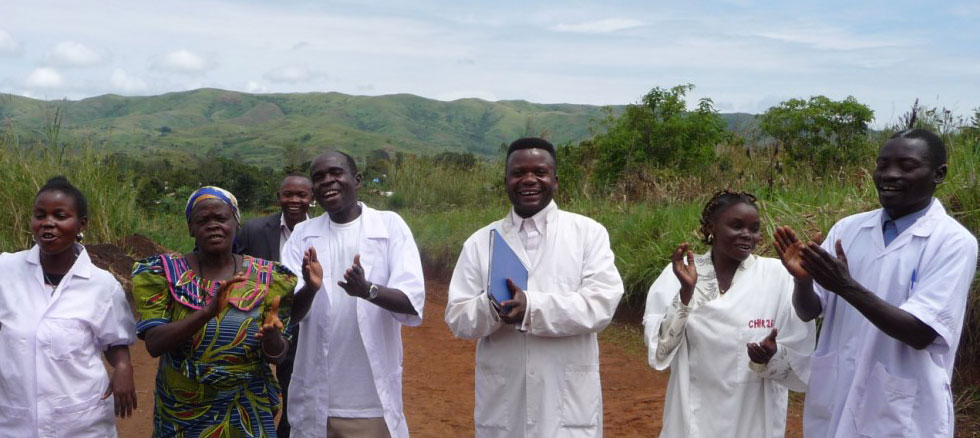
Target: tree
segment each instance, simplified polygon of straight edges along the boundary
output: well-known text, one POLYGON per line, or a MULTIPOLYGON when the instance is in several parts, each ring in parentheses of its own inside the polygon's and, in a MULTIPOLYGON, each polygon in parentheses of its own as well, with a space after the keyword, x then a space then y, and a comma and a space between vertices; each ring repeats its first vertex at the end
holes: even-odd
POLYGON ((867 135, 868 124, 873 118, 873 111, 850 96, 841 101, 835 101, 823 96, 815 96, 808 99, 791 99, 767 110, 760 118, 760 128, 766 134, 776 139, 783 147, 791 163, 798 165, 814 165, 821 169, 842 164, 851 160, 860 158, 861 154, 868 150, 869 141, 867 135))
POLYGON ((621 175, 651 167, 674 167, 689 169, 708 164, 714 156, 716 145, 723 141, 726 135, 726 124, 713 107, 713 101, 702 97, 693 111, 688 111, 684 97, 695 86, 688 84, 666 89, 656 87, 644 96, 640 103, 628 105, 624 113, 617 118, 611 111, 600 124, 607 128, 606 132, 599 134, 590 142, 584 142, 582 146, 592 146, 597 154, 581 151, 580 156, 594 156, 598 159, 596 176, 605 183, 617 180, 621 175))

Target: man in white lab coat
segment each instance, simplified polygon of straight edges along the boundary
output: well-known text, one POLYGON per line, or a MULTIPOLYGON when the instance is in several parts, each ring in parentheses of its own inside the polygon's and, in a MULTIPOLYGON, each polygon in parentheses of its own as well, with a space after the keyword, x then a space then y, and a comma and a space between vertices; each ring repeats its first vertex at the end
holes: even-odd
MULTIPOLYGON (((293 306, 293 321, 299 321, 299 341, 288 396, 291 436, 301 438, 324 437, 388 437, 405 438, 409 436, 402 405, 402 325, 417 326, 421 324, 424 300, 424 284, 419 253, 407 224, 396 213, 371 209, 356 199, 361 177, 352 158, 344 153, 332 151, 315 158, 311 168, 314 196, 328 213, 296 225, 282 253, 284 264, 295 272, 302 272, 321 261, 323 270, 323 287, 316 293, 297 292, 293 306)), ((302 279, 296 290, 302 291, 302 279)))
POLYGON ((465 242, 451 280, 445 318, 452 332, 459 338, 477 339, 475 424, 477 437, 600 437, 602 433, 602 410, 597 335, 610 321, 623 293, 623 284, 616 267, 605 227, 587 217, 559 210, 553 199, 557 183, 554 147, 546 141, 536 138, 523 138, 512 143, 508 150, 504 180, 507 192, 513 207, 506 217, 479 230, 465 242), (502 303, 498 312, 487 295, 490 232, 496 229, 530 272, 526 292, 509 281, 515 299, 502 303))
POLYGON ((845 218, 832 227, 823 245, 801 243, 787 226, 776 230, 776 244, 785 266, 795 276, 794 307, 804 321, 824 315, 816 351, 811 360, 811 372, 804 410, 804 435, 808 437, 952 437, 954 433, 953 405, 950 383, 969 290, 977 262, 977 239, 950 216, 932 194, 947 174, 945 146, 937 135, 917 128, 895 134, 880 149, 873 178, 883 208, 845 218))

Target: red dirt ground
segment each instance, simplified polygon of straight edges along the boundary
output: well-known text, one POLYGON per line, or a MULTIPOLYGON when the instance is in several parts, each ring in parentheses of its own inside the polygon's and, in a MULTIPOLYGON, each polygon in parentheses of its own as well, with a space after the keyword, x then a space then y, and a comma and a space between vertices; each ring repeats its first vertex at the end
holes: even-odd
MULTIPOLYGON (((403 329, 404 353, 404 404, 411 434, 417 437, 460 437, 473 436, 474 374, 475 342, 456 339, 451 334, 442 319, 446 300, 446 283, 433 281, 427 284, 426 316, 422 327, 403 329)), ((605 437, 650 437, 658 435, 661 425, 663 403, 668 374, 656 372, 648 367, 645 354, 640 354, 620 341, 605 341, 600 344, 604 411, 605 437)), ((132 347, 139 407, 134 417, 117 422, 120 438, 149 437, 152 429, 152 393, 157 361, 148 356, 141 342, 132 347)), ((791 408, 788 437, 800 437, 800 404, 795 402, 791 408)))

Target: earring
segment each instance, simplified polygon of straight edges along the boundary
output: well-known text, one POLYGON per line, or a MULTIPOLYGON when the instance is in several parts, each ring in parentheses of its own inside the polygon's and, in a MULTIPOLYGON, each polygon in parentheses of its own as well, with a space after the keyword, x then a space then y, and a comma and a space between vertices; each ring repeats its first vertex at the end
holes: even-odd
POLYGON ((82 242, 83 238, 84 240, 84 236, 83 232, 79 232, 76 237, 76 239, 78 242, 82 242))
POLYGON ((713 239, 713 234, 709 233, 707 236, 707 243, 710 244, 708 245, 713 244, 714 237, 713 239))

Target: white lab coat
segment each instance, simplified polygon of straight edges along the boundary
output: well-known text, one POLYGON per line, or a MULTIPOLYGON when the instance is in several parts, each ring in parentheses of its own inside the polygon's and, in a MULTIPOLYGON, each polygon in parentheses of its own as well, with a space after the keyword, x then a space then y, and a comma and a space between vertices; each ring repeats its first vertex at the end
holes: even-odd
POLYGON ((623 283, 616 268, 606 229, 593 219, 556 209, 547 214, 546 233, 538 250, 537 264, 531 265, 518 236, 518 231, 509 218, 490 224, 470 236, 464 244, 450 284, 445 319, 452 332, 459 338, 477 339, 475 424, 477 437, 602 437, 602 410, 597 333, 609 323, 623 293, 623 283), (503 323, 492 309, 486 293, 490 229, 497 229, 526 266, 530 266, 527 294, 527 311, 524 317, 525 333, 503 323))
MULTIPOLYGON (((418 250, 407 224, 395 212, 377 211, 362 204, 362 227, 359 246, 360 261, 368 281, 403 291, 411 302, 418 315, 393 313, 365 300, 358 300, 356 307, 359 330, 366 350, 376 389, 383 407, 385 420, 392 438, 409 437, 402 404, 402 356, 401 325, 416 326, 421 325, 425 295, 423 275, 418 250)), ((322 437, 326 432, 329 410, 326 360, 331 352, 327 317, 330 304, 329 286, 344 279, 329 278, 331 270, 326 267, 334 263, 352 264, 353 260, 337 261, 324 259, 329 253, 326 247, 329 216, 324 214, 316 218, 297 224, 285 246, 282 256, 284 265, 297 274, 299 280, 296 291, 303 289, 302 262, 304 252, 311 246, 316 248, 319 260, 324 267, 323 287, 318 291, 308 314, 299 324, 299 341, 288 395, 289 419, 292 430, 291 435, 298 438, 322 437)))
POLYGON ((83 246, 76 245, 79 257, 51 296, 44 284, 37 246, 25 251, 0 254, 0 403, 0 438, 45 438, 49 437, 102 438, 116 436, 113 398, 101 399, 110 382, 102 360, 102 353, 111 346, 132 344, 135 340, 135 321, 120 285, 111 274, 93 265, 83 246))
POLYGON ((804 410, 804 436, 809 437, 953 437, 955 427, 950 382, 970 285, 976 268, 978 242, 966 229, 947 214, 939 201, 934 199, 926 214, 898 236, 886 247, 883 239, 880 209, 847 217, 831 228, 823 246, 833 255, 835 241, 841 239, 852 277, 880 298, 912 314, 936 331, 938 338, 924 350, 917 350, 883 333, 846 301, 816 285, 824 317, 817 348, 811 360, 811 377, 804 410))
POLYGON ((814 322, 805 323, 798 318, 792 306, 793 280, 779 260, 752 255, 740 264, 726 293, 718 296, 716 277, 709 253, 695 257, 698 276, 695 294, 714 298, 696 305, 693 297, 686 323, 679 332, 680 343, 658 360, 661 324, 666 315, 676 316, 679 297, 680 283, 669 264, 648 291, 644 320, 645 341, 649 349, 649 364, 659 370, 670 369, 661 437, 784 437, 788 399, 787 388, 802 392, 806 387, 809 357, 816 343, 814 322), (777 329, 777 352, 768 365, 757 371, 751 369, 746 343, 763 341, 773 328, 777 329))

